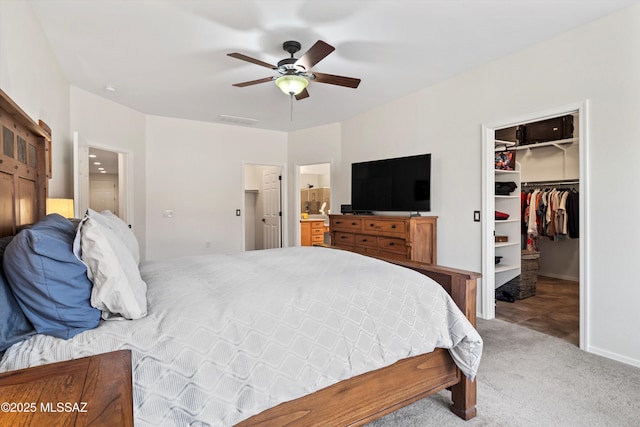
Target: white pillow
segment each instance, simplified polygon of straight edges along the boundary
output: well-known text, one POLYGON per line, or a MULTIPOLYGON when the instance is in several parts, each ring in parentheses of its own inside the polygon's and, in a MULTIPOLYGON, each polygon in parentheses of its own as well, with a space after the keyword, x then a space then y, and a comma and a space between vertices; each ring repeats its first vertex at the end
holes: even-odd
POLYGON ((87 216, 94 219, 103 225, 110 228, 125 245, 127 249, 132 255, 137 265, 140 263, 139 245, 136 236, 125 222, 109 210, 105 210, 99 213, 91 209, 88 209, 86 215, 87 216))
POLYGON ((147 315, 146 283, 141 279, 138 264, 124 243, 112 229, 89 215, 85 217, 80 226, 81 259, 87 266, 87 274, 93 285, 91 296, 91 306, 102 310, 102 318, 106 320, 121 317, 129 319, 138 319, 147 315))

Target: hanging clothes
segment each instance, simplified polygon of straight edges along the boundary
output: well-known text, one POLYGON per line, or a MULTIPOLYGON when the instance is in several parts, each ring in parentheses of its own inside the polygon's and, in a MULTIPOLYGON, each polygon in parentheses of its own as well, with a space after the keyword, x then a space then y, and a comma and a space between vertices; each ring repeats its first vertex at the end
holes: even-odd
POLYGON ((569 238, 579 238, 579 192, 574 189, 559 189, 555 188, 537 189, 523 191, 521 195, 523 225, 522 230, 527 236, 527 250, 537 250, 537 240, 540 235, 555 241, 560 241, 569 238))

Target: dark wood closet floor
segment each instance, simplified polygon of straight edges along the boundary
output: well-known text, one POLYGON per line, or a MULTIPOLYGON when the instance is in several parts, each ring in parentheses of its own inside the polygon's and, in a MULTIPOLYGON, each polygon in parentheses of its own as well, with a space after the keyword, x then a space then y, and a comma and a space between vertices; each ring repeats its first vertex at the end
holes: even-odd
POLYGON ((539 276, 536 286, 536 296, 518 300, 513 303, 501 301, 496 301, 496 318, 513 323, 567 340, 579 347, 579 283, 572 281, 539 276))

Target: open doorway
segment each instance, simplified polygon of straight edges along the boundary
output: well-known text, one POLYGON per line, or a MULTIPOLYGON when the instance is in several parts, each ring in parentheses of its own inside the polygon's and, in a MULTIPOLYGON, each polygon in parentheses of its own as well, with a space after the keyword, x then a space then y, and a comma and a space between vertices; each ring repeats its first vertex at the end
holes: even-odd
POLYGON ((282 247, 283 237, 282 187, 283 167, 271 165, 244 164, 244 233, 245 239, 244 246, 245 250, 258 250, 282 247))
POLYGON ((119 174, 118 153, 110 151, 89 147, 89 208, 99 212, 105 210, 109 210, 119 217, 119 174))
POLYGON ((588 195, 586 154, 588 141, 587 128, 587 102, 519 118, 483 127, 483 277, 480 295, 482 318, 499 317, 506 321, 509 315, 516 323, 553 335, 568 333, 565 322, 574 322, 572 335, 560 336, 582 348, 587 348, 588 304, 588 279, 585 260, 588 237, 586 223, 586 202, 588 195), (551 194, 557 192, 576 193, 577 218, 578 224, 574 236, 545 229, 545 218, 539 216, 550 211, 547 204, 551 194), (573 124, 573 133, 570 137, 554 138, 546 142, 528 140, 522 143, 522 133, 515 137, 516 129, 521 129, 525 136, 528 130, 539 130, 541 126, 564 118, 573 124), (511 153, 514 158, 513 167, 498 168, 498 154, 511 153), (497 190, 512 182, 517 185, 517 189, 508 195, 497 190), (500 298, 506 288, 507 293, 520 292, 512 303, 500 298), (571 316, 562 314, 569 303, 574 305, 576 313, 571 316), (553 320, 549 313, 558 314, 558 318, 553 320), (516 310, 515 304, 523 306, 523 310, 516 310), (540 315, 536 317, 535 310, 540 310, 540 315), (571 289, 571 295, 562 288, 571 289), (531 208, 531 198, 535 206, 531 208))
POLYGON ((329 225, 329 215, 331 212, 331 163, 319 163, 299 166, 297 181, 298 189, 297 193, 298 197, 297 207, 300 220, 300 227, 298 227, 299 241, 300 245, 305 246, 309 246, 313 243, 320 243, 330 244, 329 225))
POLYGON ((111 210, 133 229, 133 192, 131 179, 133 162, 131 153, 95 144, 90 144, 75 131, 73 135, 74 169, 74 196, 75 214, 76 218, 82 218, 88 208, 98 211, 111 210))

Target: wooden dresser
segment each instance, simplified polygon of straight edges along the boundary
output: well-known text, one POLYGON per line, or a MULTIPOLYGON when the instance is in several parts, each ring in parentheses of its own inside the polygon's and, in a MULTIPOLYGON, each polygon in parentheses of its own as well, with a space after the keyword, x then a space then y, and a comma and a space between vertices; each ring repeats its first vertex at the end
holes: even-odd
POLYGON ((0 426, 110 426, 133 427, 132 369, 131 364, 131 354, 128 349, 67 361, 7 372, 0 374, 0 426))
POLYGON ((307 220, 301 220, 301 246, 311 246, 315 244, 320 244, 324 243, 324 237, 325 229, 324 220, 313 220, 309 219, 307 220))
POLYGON ((331 244, 336 247, 369 255, 377 255, 396 259, 409 260, 433 264, 437 264, 437 216, 413 217, 357 215, 330 215, 331 244))

